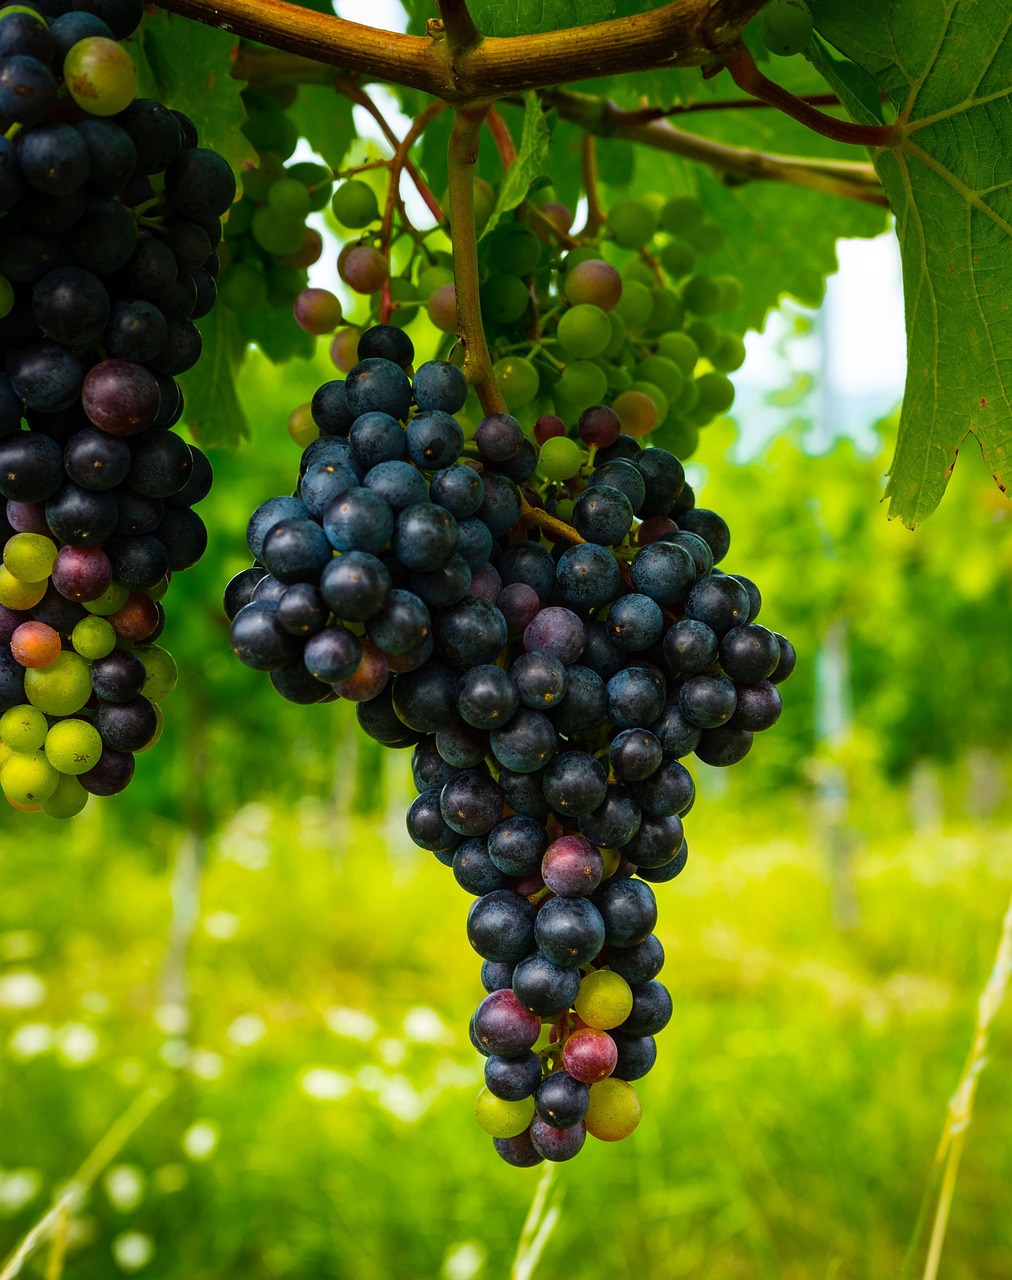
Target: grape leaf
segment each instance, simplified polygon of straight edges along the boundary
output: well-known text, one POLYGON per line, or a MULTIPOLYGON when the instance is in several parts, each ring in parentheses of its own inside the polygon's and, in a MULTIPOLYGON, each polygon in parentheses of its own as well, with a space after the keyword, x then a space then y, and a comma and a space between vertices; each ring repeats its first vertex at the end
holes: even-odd
POLYGON ((201 144, 220 153, 238 175, 246 164, 255 162, 256 154, 241 131, 245 116, 240 96, 244 84, 227 73, 237 42, 234 35, 160 10, 148 10, 136 36, 127 43, 138 71, 138 95, 152 98, 183 112, 192 119, 199 133, 201 144))
POLYGON ((613 0, 472 0, 469 7, 476 26, 485 34, 492 36, 505 36, 543 32, 593 23, 612 17, 616 9, 613 0))
MULTIPOLYGON (((1009 8, 999 0, 968 4, 955 0, 887 0, 813 0, 812 7, 821 36, 870 74, 898 114, 904 135, 898 145, 875 154, 875 163, 895 212, 902 254, 907 324, 908 366, 904 403, 887 492, 891 513, 912 527, 929 515, 940 501, 964 439, 972 433, 1001 490, 1008 485, 1008 452, 1012 442, 1012 372, 1005 352, 1012 334, 1012 272, 1010 268, 1012 153, 1005 140, 1012 134, 1012 47, 1009 8)), ((857 120, 874 123, 851 93, 843 98, 857 120)))
POLYGON ((534 92, 524 94, 525 107, 521 137, 516 156, 506 173, 499 190, 495 207, 484 228, 483 235, 488 234, 498 223, 503 215, 513 210, 525 199, 533 184, 545 171, 550 135, 539 98, 534 92))
POLYGON ((287 109, 287 114, 297 129, 300 137, 306 138, 314 149, 332 169, 340 169, 350 147, 357 137, 353 119, 353 105, 348 98, 328 87, 315 85, 301 85, 295 102, 287 109))
POLYGON ((236 387, 236 376, 245 354, 246 343, 240 332, 237 316, 219 305, 209 315, 198 322, 203 341, 202 355, 198 364, 179 379, 185 402, 184 419, 200 445, 234 447, 250 435, 248 420, 239 402, 236 387))

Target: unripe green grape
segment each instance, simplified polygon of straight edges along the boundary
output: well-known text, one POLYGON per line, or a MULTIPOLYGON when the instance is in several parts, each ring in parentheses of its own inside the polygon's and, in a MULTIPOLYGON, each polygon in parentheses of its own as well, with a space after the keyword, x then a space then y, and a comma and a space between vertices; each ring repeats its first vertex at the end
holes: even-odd
POLYGON ((624 285, 630 281, 636 281, 652 289, 656 283, 656 276, 651 267, 641 259, 637 258, 624 265, 622 273, 624 285))
POLYGON ((0 275, 0 319, 6 317, 12 309, 15 301, 15 296, 13 288, 6 276, 0 275))
POLYGON ((303 404, 295 408, 289 416, 287 424, 288 434, 295 444, 303 449, 321 434, 312 416, 311 405, 303 404))
POLYGON ((453 274, 452 269, 440 266, 432 266, 424 269, 420 272, 417 283, 418 296, 423 302, 427 301, 434 291, 440 286, 453 283, 453 274))
POLYGON ((677 278, 687 275, 695 266, 696 254, 690 245, 684 240, 676 238, 663 247, 659 255, 662 264, 669 275, 677 278))
POLYGON ((669 402, 678 399, 684 387, 685 378, 679 365, 672 360, 662 355, 651 355, 636 365, 635 374, 637 380, 651 382, 660 388, 669 402))
POLYGON ((502 397, 510 411, 521 408, 530 402, 537 394, 539 383, 538 372, 532 363, 520 356, 510 355, 498 360, 493 367, 493 372, 502 397))
POLYGON ((150 702, 159 703, 172 692, 177 682, 177 668, 174 660, 169 652, 157 645, 140 645, 135 650, 136 655, 142 662, 145 668, 146 678, 141 692, 150 702))
POLYGON ((639 1124, 642 1114, 642 1105, 638 1094, 634 1087, 626 1081, 615 1078, 608 1078, 591 1086, 589 1106, 584 1121, 588 1133, 601 1141, 619 1141, 631 1135, 639 1124))
POLYGON ((724 238, 723 233, 718 224, 712 221, 704 221, 694 228, 686 232, 685 238, 694 249, 701 255, 705 255, 715 252, 722 246, 724 238))
POLYGON ((695 378, 686 378, 682 394, 672 407, 672 411, 676 411, 680 414, 688 416, 694 413, 699 401, 699 393, 695 378))
POLYGON ((527 1128, 535 1114, 535 1106, 533 1096, 516 1102, 507 1101, 499 1098, 492 1094, 487 1087, 483 1087, 476 1098, 475 1107, 475 1117, 478 1124, 486 1133, 493 1137, 504 1138, 517 1136, 527 1128))
POLYGON ((702 374, 695 382, 699 393, 698 409, 700 413, 708 409, 710 417, 725 413, 731 408, 735 395, 734 384, 722 373, 714 371, 702 374))
POLYGON ((494 269, 508 275, 521 276, 530 274, 539 264, 542 252, 542 245, 532 230, 516 221, 499 225, 488 237, 487 244, 488 261, 494 269))
POLYGON ((724 331, 720 336, 716 347, 710 357, 711 362, 718 371, 728 373, 738 370, 744 362, 746 355, 745 342, 736 334, 724 331))
POLYGON ((419 311, 417 289, 411 281, 401 277, 395 277, 390 282, 390 295, 394 304, 387 322, 396 327, 404 328, 414 320, 419 311))
POLYGON ((40 710, 29 704, 21 704, 7 710, 0 718, 0 740, 14 752, 33 752, 41 749, 49 729, 46 717, 40 710))
POLYGON ((298 220, 280 219, 267 204, 256 209, 251 224, 251 233, 258 246, 272 256, 282 257, 295 251, 300 245, 303 235, 303 224, 298 220))
POLYGON ((610 264, 600 259, 593 259, 578 264, 565 277, 563 284, 563 294, 571 305, 586 303, 592 304, 607 312, 612 310, 621 298, 622 290, 622 280, 615 268, 610 264))
POLYGON ((42 810, 49 816, 56 819, 68 819, 78 815, 86 806, 90 797, 88 793, 75 777, 67 774, 59 774, 56 788, 52 795, 42 802, 42 810))
POLYGON ((557 393, 575 407, 579 405, 579 411, 601 402, 607 390, 607 378, 605 372, 597 365, 589 361, 574 361, 567 365, 560 378, 557 393))
POLYGON ((299 181, 307 190, 310 210, 315 212, 324 209, 330 201, 333 188, 333 182, 330 169, 313 161, 300 161, 289 166, 286 170, 288 177, 299 181))
POLYGON ((22 13, 37 20, 43 28, 48 28, 48 22, 38 9, 32 5, 22 4, 6 4, 0 12, 0 21, 17 14, 22 13))
POLYGON ((129 590, 121 585, 113 582, 104 594, 91 601, 82 602, 83 606, 89 613, 103 617, 109 616, 116 612, 125 605, 129 597, 129 590))
POLYGON ((610 311, 608 316, 612 331, 610 340, 601 355, 605 358, 613 358, 621 352, 626 343, 626 327, 621 317, 614 311, 610 311))
POLYGON ((475 175, 473 182, 474 220, 476 229, 481 230, 488 221, 495 207, 496 201, 496 194, 492 186, 485 180, 475 175))
POLYGON ((671 411, 658 431, 657 442, 681 460, 689 458, 695 453, 698 446, 700 433, 697 426, 671 411))
POLYGON ((455 333, 457 326, 457 313, 454 283, 450 282, 437 287, 428 298, 426 305, 426 310, 430 320, 436 328, 445 333, 455 333))
POLYGON ((377 250, 366 245, 346 246, 339 256, 338 268, 341 279, 355 292, 366 295, 378 293, 388 278, 388 264, 382 254, 377 250))
POLYGON ((111 39, 94 35, 78 41, 67 53, 63 66, 63 74, 67 90, 79 107, 94 116, 107 117, 123 111, 135 97, 137 90, 137 73, 127 49, 111 39))
POLYGON ((338 222, 351 229, 363 229, 381 217, 376 193, 370 185, 358 179, 348 179, 335 189, 331 204, 333 213, 338 222))
POLYGON ((607 216, 607 225, 617 243, 624 248, 633 249, 641 248, 649 242, 657 228, 658 216, 654 208, 644 200, 627 199, 616 203, 607 216))
POLYGON ((660 222, 663 229, 674 236, 681 236, 701 223, 704 216, 703 206, 697 198, 689 195, 675 196, 666 202, 661 212, 660 222))
POLYGON ((658 385, 652 382, 638 379, 634 379, 630 386, 629 391, 638 392, 649 397, 655 405, 657 410, 657 422, 661 421, 666 416, 669 406, 668 398, 658 385))
POLYGON ((541 445, 538 456, 538 468, 549 480, 561 482, 578 473, 586 456, 577 442, 567 437, 554 437, 547 440, 541 445))
POLYGON ((483 317, 488 321, 501 325, 509 324, 518 320, 526 313, 531 301, 527 285, 516 275, 511 274, 494 273, 480 286, 479 293, 483 317))
POLYGON ((760 22, 760 36, 770 53, 786 57, 801 53, 811 39, 813 28, 812 14, 804 0, 772 0, 762 11, 760 22))
POLYGON ((680 299, 669 290, 657 287, 651 290, 651 311, 644 328, 650 332, 666 332, 681 325, 684 318, 684 309, 680 299))
POLYGON ((633 388, 623 392, 615 398, 612 407, 619 417, 623 433, 637 437, 649 434, 657 425, 660 418, 655 401, 648 395, 633 388))
POLYGON ((50 729, 45 741, 45 755, 51 765, 62 774, 77 776, 87 771, 97 763, 102 753, 102 740, 97 729, 88 721, 81 719, 68 719, 59 721, 50 729))
POLYGON ((578 1016, 590 1027, 599 1030, 609 1030, 619 1026, 633 1010, 633 992, 627 981, 619 975, 607 969, 598 969, 583 976, 573 1007, 578 1016))
POLYGON ((710 315, 720 309, 721 293, 719 286, 708 276, 702 275, 692 277, 686 280, 682 288, 682 301, 687 310, 698 316, 710 315))
POLYGON ((27 670, 25 674, 25 694, 30 703, 47 715, 58 716, 74 715, 85 705, 91 696, 90 666, 86 660, 76 653, 64 650, 46 667, 27 670))
POLYGON ((268 191, 267 204, 272 213, 282 222, 298 221, 303 223, 311 210, 309 193, 303 183, 291 177, 285 177, 274 183, 268 191))
POLYGON ((243 133, 259 153, 271 152, 280 160, 292 155, 298 140, 298 132, 277 101, 267 93, 246 89, 241 96, 248 117, 241 128, 243 133))
POLYGON ((650 316, 653 304, 650 286, 630 277, 627 273, 623 281, 622 295, 611 314, 620 318, 629 329, 639 329, 645 326, 650 316))
POLYGON ((682 372, 687 375, 692 373, 699 358, 699 350, 692 338, 687 333, 677 331, 664 334, 657 342, 657 354, 671 360, 678 365, 682 372))
POLYGON ((742 283, 738 277, 730 275, 720 275, 712 278, 714 283, 718 288, 720 297, 718 310, 723 311, 732 311, 738 308, 743 300, 744 292, 742 283))
POLYGON ((0 770, 0 788, 9 799, 19 804, 40 804, 54 794, 58 785, 59 775, 40 749, 33 752, 16 753, 10 757, 0 770))
POLYGON ((156 602, 163 600, 167 593, 170 585, 169 577, 167 575, 153 586, 145 589, 144 593, 150 599, 156 602))
POLYGON ((602 353, 608 345, 612 335, 611 327, 607 314, 599 308, 590 304, 579 304, 566 311, 559 320, 557 334, 560 345, 569 356, 578 359, 587 359, 602 353))
POLYGON ((267 302, 267 282, 262 272, 243 262, 234 262, 219 281, 218 291, 220 300, 225 307, 238 313, 244 314, 258 309, 267 302))
POLYGON ((93 615, 80 620, 71 631, 71 642, 76 652, 89 661, 95 661, 108 655, 116 646, 116 633, 111 624, 104 618, 93 615))
POLYGON ((704 319, 696 319, 686 326, 686 331, 696 346, 700 355, 708 359, 719 343, 719 331, 712 323, 704 319))
POLYGON ((571 523, 574 509, 574 500, 570 498, 561 498, 555 504, 553 513, 558 518, 564 522, 571 523))
POLYGON ((45 535, 30 533, 17 533, 6 542, 3 551, 3 563, 15 577, 26 583, 44 582, 50 575, 56 558, 57 548, 55 543, 45 535))
POLYGON ((592 246, 580 246, 568 252, 562 264, 562 270, 564 277, 578 265, 584 262, 600 260, 600 252, 592 246))
POLYGON ((243 179, 244 194, 230 209, 223 225, 223 230, 226 237, 230 239, 236 239, 249 230, 256 205, 249 193, 249 181, 253 174, 246 174, 243 179))
POLYGON ((607 365, 606 372, 608 389, 614 393, 619 393, 630 388, 633 378, 629 370, 624 364, 615 363, 607 365))

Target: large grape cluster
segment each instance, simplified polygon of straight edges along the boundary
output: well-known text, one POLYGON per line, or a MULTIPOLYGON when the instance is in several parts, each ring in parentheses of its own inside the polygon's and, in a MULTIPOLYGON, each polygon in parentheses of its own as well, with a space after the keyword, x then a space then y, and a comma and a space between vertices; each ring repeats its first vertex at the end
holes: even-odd
POLYGON ((716 513, 698 507, 678 458, 621 433, 618 415, 605 405, 584 410, 577 427, 588 453, 566 435, 547 433, 539 451, 511 414, 486 415, 468 445, 455 416, 466 401, 467 383, 455 365, 430 360, 408 378, 413 349, 402 330, 380 325, 361 335, 358 365, 317 391, 311 412, 321 434, 303 453, 297 496, 269 498, 249 521, 248 542, 256 561, 225 589, 235 654, 295 702, 353 699, 362 729, 387 747, 410 748, 418 796, 406 816, 410 838, 440 859, 474 900, 466 925, 487 993, 471 1021, 471 1040, 487 1060, 475 1116, 507 1163, 522 1165, 574 1157, 588 1134, 609 1142, 629 1135, 641 1117, 634 1081, 650 1071, 673 1001, 657 978, 663 962, 653 885, 676 877, 688 858, 682 821, 695 799, 694 781, 682 761, 692 753, 710 765, 732 765, 781 714, 779 684, 794 668, 791 643, 755 621, 762 601, 752 581, 717 568, 729 549, 728 527, 716 513), (564 499, 551 475, 567 476, 564 499))
POLYGON ((142 0, 41 0, 0 9, 0 344, 5 372, 0 374, 0 536, 0 788, 13 805, 67 818, 81 811, 90 795, 114 795, 130 783, 135 753, 152 745, 162 729, 158 703, 175 685, 172 658, 155 643, 164 627, 163 599, 171 574, 197 562, 207 544, 203 522, 192 509, 211 489, 207 457, 170 430, 183 413, 176 377, 196 363, 202 344, 194 321, 215 302, 220 219, 235 196, 234 177, 221 156, 200 147, 192 121, 152 100, 135 98, 136 75, 121 40, 132 32, 143 14, 142 0))

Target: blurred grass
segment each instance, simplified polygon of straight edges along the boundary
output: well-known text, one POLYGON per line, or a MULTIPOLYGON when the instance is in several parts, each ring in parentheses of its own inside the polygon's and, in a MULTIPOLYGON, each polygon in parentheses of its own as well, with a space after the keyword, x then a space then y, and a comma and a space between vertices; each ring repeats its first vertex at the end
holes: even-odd
MULTIPOLYGON (((207 1278, 506 1277, 539 1174, 506 1168, 470 1118, 481 1070, 466 1037, 467 1017, 483 993, 462 924, 468 900, 436 860, 408 846, 394 797, 389 818, 351 819, 314 799, 285 810, 249 805, 209 839, 200 920, 189 955, 192 1025, 161 1003, 161 969, 170 920, 169 869, 183 833, 157 821, 124 840, 96 806, 65 835, 28 828, 0 844, 0 1249, 5 1255, 119 1113, 144 1085, 175 1072, 175 1091, 130 1143, 68 1231, 67 1280, 141 1271, 145 1276, 207 1278)), ((1012 830, 998 823, 917 836, 896 822, 867 840, 855 863, 861 923, 846 935, 833 928, 829 878, 802 803, 784 795, 761 821, 710 791, 690 817, 692 852, 685 875, 657 892, 676 1017, 660 1038, 658 1066, 642 1084, 644 1123, 625 1144, 594 1143, 556 1174, 563 1209, 536 1276, 562 1268, 575 1280, 617 1275, 858 1279, 898 1275, 952 1089, 969 1046, 977 996, 988 974, 1012 879, 1012 830)), ((999 1015, 956 1190, 941 1274, 956 1280, 1005 1280, 1012 1272, 1012 1115, 1007 1106, 1012 1017, 999 1015)))

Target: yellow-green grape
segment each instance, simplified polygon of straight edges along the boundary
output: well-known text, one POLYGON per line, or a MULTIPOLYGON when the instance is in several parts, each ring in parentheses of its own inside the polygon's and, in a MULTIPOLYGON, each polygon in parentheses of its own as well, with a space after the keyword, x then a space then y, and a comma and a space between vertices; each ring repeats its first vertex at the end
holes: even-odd
POLYGON ((686 381, 682 394, 672 408, 681 414, 688 414, 695 410, 699 400, 699 391, 695 379, 691 378, 686 381))
POLYGON ((47 715, 58 716, 73 715, 84 707, 92 693, 89 663, 78 654, 65 650, 46 668, 27 670, 25 674, 25 695, 32 704, 47 715))
POLYGON ((686 232, 685 238, 698 253, 704 255, 715 252, 722 246, 724 237, 722 231, 716 222, 704 221, 694 228, 686 232))
POLYGON ((474 205, 474 220, 477 230, 483 228, 494 210, 496 202, 496 194, 492 186, 485 180, 476 176, 473 181, 474 205))
POLYGON ((661 212, 660 221, 662 228, 674 236, 682 236, 699 225, 703 221, 704 215, 703 207, 699 200, 692 196, 685 195, 671 198, 665 204, 661 212))
POLYGON ((49 727, 45 715, 35 707, 28 704, 23 704, 8 709, 0 718, 0 740, 14 752, 34 752, 42 749, 49 727))
POLYGON ((296 179, 307 189, 311 211, 319 211, 325 208, 331 198, 333 183, 330 170, 326 166, 310 161, 300 161, 289 166, 285 171, 289 178, 296 179))
POLYGON ((614 205, 607 217, 607 225, 617 243, 624 248, 637 249, 647 245, 658 226, 658 213, 647 201, 630 199, 621 201, 614 205))
POLYGON ((670 358, 658 354, 649 356, 636 365, 635 372, 637 381, 645 381, 655 384, 662 391, 669 402, 677 400, 684 387, 685 377, 679 365, 670 358))
POLYGON ((662 248, 659 255, 662 265, 669 274, 674 277, 681 277, 687 275, 694 267, 696 260, 696 254, 690 245, 685 241, 679 238, 675 238, 662 248))
POLYGON ((90 797, 88 793, 75 777, 68 774, 59 774, 56 788, 52 795, 42 803, 42 809, 48 816, 58 819, 68 819, 78 815, 86 806, 90 797))
POLYGON ((734 385, 724 374, 717 372, 709 372, 702 375, 695 380, 699 396, 697 412, 701 414, 706 411, 710 417, 727 412, 733 404, 735 393, 734 385))
POLYGON ((521 223, 511 222, 499 225, 490 235, 486 243, 489 263, 496 270, 513 276, 526 276, 536 269, 541 259, 542 245, 532 230, 521 223))
POLYGON ((154 707, 157 723, 156 729, 150 740, 142 747, 138 749, 138 754, 148 751, 157 744, 161 737, 164 729, 164 715, 159 706, 155 703, 154 707))
POLYGON ((610 315, 621 319, 629 329, 638 329, 643 327, 649 319, 653 304, 649 286, 641 281, 631 278, 627 275, 623 281, 623 290, 622 295, 610 315))
POLYGON ((633 380, 631 373, 625 366, 616 363, 607 365, 606 372, 608 389, 616 394, 626 390, 630 387, 633 380))
POLYGON ((76 652, 86 659, 93 661, 106 657, 116 646, 116 632, 110 623, 104 618, 93 615, 83 619, 76 624, 71 633, 71 642, 76 652))
POLYGON ((535 1108, 533 1096, 519 1101, 507 1101, 499 1098, 492 1094, 487 1087, 483 1087, 476 1098, 475 1107, 475 1117, 478 1124, 486 1133, 493 1137, 504 1138, 516 1136, 526 1129, 535 1115, 535 1108))
POLYGON ((574 501, 569 498, 559 499, 555 505, 554 514, 561 520, 565 522, 571 522, 574 508, 574 501))
POLYGON ((311 210, 309 193, 303 183, 290 177, 285 177, 272 184, 267 194, 267 206, 276 217, 286 222, 297 220, 303 223, 311 210))
POLYGON ((297 220, 279 218, 266 204, 256 210, 252 219, 251 228, 252 237, 259 247, 272 256, 283 257, 294 252, 300 246, 304 232, 304 225, 297 220))
POLYGON ((696 315, 703 316, 709 315, 721 309, 721 289, 710 276, 692 276, 683 284, 681 297, 685 308, 696 315))
POLYGON ((26 611, 38 604, 46 593, 47 582, 25 582, 13 575, 5 565, 0 565, 0 604, 15 611, 26 611))
POLYGON ((335 218, 344 226, 353 229, 363 229, 381 217, 376 193, 367 183, 358 179, 349 179, 338 186, 334 193, 331 205, 335 218))
POLYGON ((719 341, 719 331, 710 321, 698 319, 693 321, 687 326, 686 331, 695 344, 700 355, 708 359, 715 349, 719 341))
POLYGON ((634 380, 628 391, 635 393, 641 393, 649 398, 655 404, 657 421, 661 421, 666 415, 669 407, 668 398, 655 383, 644 380, 634 380))
POLYGON ((3 562, 11 574, 23 582, 30 583, 45 582, 52 570, 56 558, 57 548, 53 540, 43 535, 34 533, 17 533, 8 540, 3 550, 3 562))
POLYGON ((104 594, 92 601, 83 602, 83 607, 90 613, 104 618, 116 612, 125 605, 129 596, 129 589, 114 582, 104 594))
POLYGON ((91 769, 98 761, 102 753, 102 741, 97 729, 88 721, 80 719, 59 720, 49 731, 44 744, 45 754, 51 765, 61 773, 77 776, 91 769))
POLYGON ((677 331, 664 334, 657 342, 657 354, 676 363, 684 374, 688 375, 692 373, 699 359, 699 350, 695 342, 687 333, 677 331))
POLYGON ((700 435, 698 427, 672 411, 670 412, 659 430, 658 443, 681 460, 692 457, 698 447, 700 435))
POLYGON ((54 794, 60 777, 41 750, 32 752, 16 753, 9 758, 0 771, 0 788, 9 799, 20 804, 39 804, 54 794))
POLYGON ((311 407, 308 403, 299 406, 290 414, 287 425, 288 434, 295 444, 303 449, 320 435, 319 429, 312 417, 311 407))
POLYGON ((175 688, 178 674, 174 659, 168 651, 156 645, 140 645, 134 650, 135 654, 143 663, 146 673, 146 679, 142 689, 143 696, 154 703, 158 703, 168 696, 175 688))
POLYGON ((620 420, 622 431, 626 434, 638 437, 646 435, 655 428, 660 418, 655 401, 648 395, 636 390, 631 389, 621 393, 614 401, 612 407, 620 420))
POLYGON ((584 462, 584 453, 577 442, 567 437, 560 436, 548 439, 540 447, 538 458, 538 469, 550 480, 561 482, 576 474, 584 462))
POLYGON ((619 975, 607 969, 591 971, 583 977, 573 1006, 578 1016, 590 1027, 600 1030, 609 1030, 618 1026, 627 1019, 633 1008, 633 994, 629 983, 619 975))
POLYGON ((432 266, 426 268, 419 273, 417 284, 417 291, 419 298, 423 301, 427 301, 433 292, 442 285, 453 283, 453 274, 450 268, 439 266, 432 266))
POLYGON ((159 603, 166 595, 170 585, 168 574, 152 587, 145 589, 144 594, 154 601, 159 603))
POLYGON ((760 35, 767 49, 775 55, 787 57, 800 53, 811 39, 813 28, 812 14, 804 0, 773 0, 762 12, 760 23, 760 35))
POLYGON ((399 277, 395 277, 390 280, 389 288, 391 298, 394 304, 387 322, 395 327, 404 328, 413 321, 419 311, 419 296, 415 285, 409 280, 399 277))
POLYGON ((684 308, 679 296, 666 289, 658 287, 651 290, 651 312, 644 327, 650 332, 665 332, 680 327, 684 318, 684 308))
POLYGON ((137 74, 132 60, 126 48, 109 38, 94 36, 80 40, 71 47, 64 60, 63 72, 66 88, 77 104, 91 115, 105 117, 114 115, 125 109, 134 99, 137 89, 137 74))
POLYGON ((521 408, 530 402, 537 393, 539 382, 538 372, 531 362, 519 356, 508 356, 497 361, 493 367, 493 374, 507 408, 512 411, 521 408))
POLYGON ((609 359, 613 358, 619 354, 625 345, 627 336, 625 322, 612 310, 608 315, 612 331, 612 335, 607 346, 602 353, 602 357, 609 359))
POLYGON ((623 269, 623 278, 624 288, 626 281, 634 281, 645 285, 649 288, 655 287, 657 281, 655 273, 649 264, 641 259, 635 259, 625 265, 623 269))
POLYGON ((12 748, 8 747, 0 738, 0 770, 7 761, 14 754, 12 748))
POLYGON ((602 855, 603 863, 603 868, 602 879, 605 880, 613 876, 619 865, 622 859, 622 855, 619 849, 604 848, 600 850, 602 855))
POLYGON ((568 355, 576 359, 589 359, 603 353, 611 340, 612 332, 608 314, 600 308, 591 304, 583 303, 570 307, 560 318, 557 331, 559 344, 568 355))
POLYGON ((13 308, 15 300, 15 295, 13 287, 6 276, 0 275, 0 318, 4 318, 10 313, 13 308))
POLYGON ((607 390, 607 377, 603 369, 591 362, 578 360, 570 363, 563 372, 556 389, 557 394, 574 406, 578 406, 577 412, 601 402, 607 390))
POLYGON ((719 290, 719 311, 733 311, 741 305, 744 295, 742 283, 738 277, 730 275, 720 275, 712 277, 712 280, 719 290))
POLYGON ((602 1141, 619 1141, 631 1135, 639 1124, 642 1114, 641 1101, 635 1088, 627 1082, 616 1078, 608 1078, 591 1086, 589 1107, 583 1121, 589 1134, 602 1141))
POLYGON ((746 355, 745 343, 738 335, 728 332, 720 333, 719 341, 710 356, 711 362, 718 371, 725 373, 733 372, 740 368, 744 362, 746 355))

